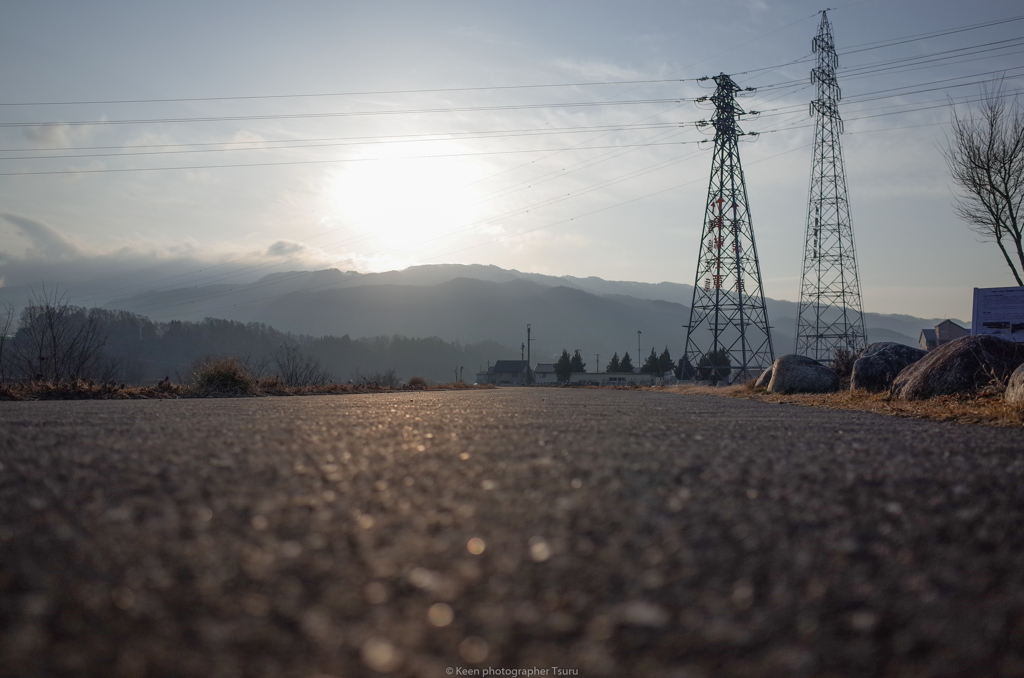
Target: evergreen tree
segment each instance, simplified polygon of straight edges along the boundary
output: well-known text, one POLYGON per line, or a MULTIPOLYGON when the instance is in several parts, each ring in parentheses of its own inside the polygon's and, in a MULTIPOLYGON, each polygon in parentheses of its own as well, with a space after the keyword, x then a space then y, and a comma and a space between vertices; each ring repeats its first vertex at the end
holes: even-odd
POLYGON ((694 373, 695 371, 691 362, 685 353, 679 360, 675 368, 675 374, 678 379, 683 380, 690 380, 694 378, 694 373))
POLYGON ((626 352, 621 360, 619 364, 619 372, 626 373, 633 373, 633 366, 628 352, 626 352))
POLYGON ((645 359, 640 369, 641 373, 650 374, 656 376, 660 376, 659 365, 659 361, 658 356, 653 346, 651 352, 645 359))
POLYGON ((671 357, 669 350, 666 346, 663 352, 658 358, 659 372, 660 374, 664 374, 669 371, 674 369, 674 362, 671 357))
POLYGON ((586 365, 582 358, 580 350, 576 349, 570 363, 572 373, 573 372, 579 372, 581 373, 586 372, 586 365))
POLYGON ((698 363, 696 372, 698 380, 705 381, 711 381, 714 385, 719 381, 728 379, 731 369, 731 364, 728 351, 724 349, 710 352, 701 357, 698 363))
POLYGON ((611 373, 615 373, 620 371, 620 365, 619 358, 617 352, 615 352, 611 360, 607 365, 604 372, 611 373))
POLYGON ((568 383, 572 372, 571 359, 567 351, 564 348, 561 356, 555 364, 555 371, 558 381, 562 383, 568 383))

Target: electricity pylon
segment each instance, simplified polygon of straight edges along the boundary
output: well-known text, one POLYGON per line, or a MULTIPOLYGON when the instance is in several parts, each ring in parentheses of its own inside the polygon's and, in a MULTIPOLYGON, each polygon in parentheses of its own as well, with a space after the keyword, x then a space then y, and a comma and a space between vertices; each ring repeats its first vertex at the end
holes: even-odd
POLYGON ((835 73, 838 61, 827 13, 823 11, 818 33, 812 42, 812 49, 817 55, 817 66, 811 71, 811 82, 817 85, 817 98, 811 102, 810 113, 816 118, 803 265, 796 333, 796 353, 821 361, 831 360, 838 348, 856 352, 866 344, 859 279, 840 138, 844 127, 837 107, 841 96, 835 73))
POLYGON ((714 77, 717 88, 711 99, 716 108, 711 123, 715 131, 713 160, 686 341, 686 356, 698 369, 699 378, 730 382, 751 377, 772 364, 774 355, 745 182, 738 149, 739 137, 746 134, 739 128, 738 117, 747 114, 736 102, 736 92, 744 91, 727 74, 714 77))

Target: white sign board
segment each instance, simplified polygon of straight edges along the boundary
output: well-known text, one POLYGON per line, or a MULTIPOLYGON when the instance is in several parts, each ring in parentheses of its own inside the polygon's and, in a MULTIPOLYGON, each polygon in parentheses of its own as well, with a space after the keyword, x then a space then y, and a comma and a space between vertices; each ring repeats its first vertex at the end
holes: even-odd
POLYGON ((977 335, 983 334, 995 335, 1018 342, 1024 342, 1024 286, 998 288, 974 288, 972 324, 972 334, 977 335))

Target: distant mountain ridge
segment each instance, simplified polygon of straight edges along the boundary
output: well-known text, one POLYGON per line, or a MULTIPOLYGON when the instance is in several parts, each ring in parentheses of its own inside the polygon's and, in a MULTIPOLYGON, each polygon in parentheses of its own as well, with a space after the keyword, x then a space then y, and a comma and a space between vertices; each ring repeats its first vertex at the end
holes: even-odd
MULTIPOLYGON (((659 352, 667 345, 675 357, 682 353, 693 286, 679 283, 645 283, 529 273, 483 265, 439 264, 368 274, 333 269, 270 274, 252 283, 150 291, 109 302, 106 306, 135 312, 160 320, 171 320, 187 309, 189 318, 214 317, 267 323, 281 330, 305 334, 365 337, 397 334, 465 342, 492 341, 515 347, 526 341, 526 323, 533 325, 533 361, 553 359, 563 349, 580 349, 588 361, 600 353, 602 366, 614 352, 636 354, 639 329, 640 350, 645 356, 653 346, 659 352)), ((920 330, 944 320, 867 313, 868 339, 892 341, 915 345, 920 330)), ((795 302, 767 299, 776 356, 793 351, 797 306, 795 302)))

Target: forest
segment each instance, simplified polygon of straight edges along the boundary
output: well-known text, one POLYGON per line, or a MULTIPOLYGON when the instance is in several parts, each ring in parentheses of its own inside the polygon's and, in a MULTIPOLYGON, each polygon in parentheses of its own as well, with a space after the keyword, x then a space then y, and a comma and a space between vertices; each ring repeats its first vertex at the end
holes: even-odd
POLYGON ((156 322, 142 315, 124 311, 70 305, 65 294, 44 291, 35 295, 18 315, 11 305, 0 309, 0 383, 32 381, 68 381, 78 379, 148 386, 166 379, 178 383, 188 383, 196 363, 213 358, 234 358, 243 363, 253 376, 279 376, 298 385, 333 382, 388 381, 394 386, 416 375, 432 382, 454 382, 457 375, 473 374, 488 362, 515 352, 491 340, 465 345, 436 338, 385 337, 311 336, 281 332, 265 324, 207 318, 199 322, 181 321, 156 322))

